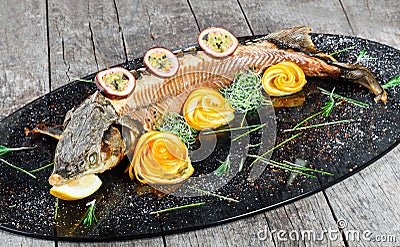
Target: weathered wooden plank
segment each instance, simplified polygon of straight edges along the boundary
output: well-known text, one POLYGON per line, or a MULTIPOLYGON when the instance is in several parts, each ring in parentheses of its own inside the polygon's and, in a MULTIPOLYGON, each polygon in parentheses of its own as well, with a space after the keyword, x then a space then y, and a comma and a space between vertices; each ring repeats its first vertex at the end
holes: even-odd
POLYGON ((121 27, 124 34, 128 59, 133 59, 143 56, 146 50, 154 46, 162 46, 171 49, 180 47, 196 43, 198 30, 195 20, 186 1, 182 0, 152 1, 130 1, 116 0, 116 5, 119 12, 120 22, 121 27))
POLYGON ((251 31, 248 26, 244 15, 241 9, 236 0, 222 1, 201 1, 191 0, 190 4, 197 21, 200 29, 213 26, 221 26, 229 30, 234 31, 234 35, 239 36, 243 36, 252 35, 251 31))
POLYGON ((273 239, 269 237, 270 233, 264 214, 257 214, 257 215, 233 222, 203 229, 180 234, 168 235, 165 237, 167 246, 274 246, 273 239))
POLYGON ((118 247, 144 247, 159 246, 163 246, 163 241, 161 237, 155 237, 157 238, 137 239, 139 240, 125 241, 106 242, 92 243, 86 242, 80 243, 64 242, 60 242, 59 241, 58 246, 67 247, 118 247))
POLYGON ((43 240, 31 238, 13 234, 6 232, 0 230, 0 246, 15 247, 38 247, 47 246, 52 247, 50 246, 55 246, 55 242, 53 241, 43 240))
POLYGON ((58 87, 69 82, 71 77, 81 77, 97 71, 125 61, 126 59, 122 36, 118 21, 118 13, 112 0, 104 1, 99 0, 91 1, 74 0, 63 3, 49 1, 49 38, 52 88, 58 87))
MULTIPOLYGON (((377 245, 392 246, 400 244, 400 231, 399 220, 400 210, 398 203, 400 200, 400 174, 398 169, 398 165, 400 160, 400 146, 396 148, 366 169, 342 182, 337 185, 326 190, 327 197, 338 220, 344 220, 348 226, 343 229, 346 240, 350 246, 366 246, 377 245), (386 239, 395 237, 397 241, 374 242, 362 237, 366 233, 368 238, 381 237, 386 239)), ((343 1, 343 5, 346 13, 353 28, 355 35, 387 44, 399 49, 400 47, 400 28, 399 24, 400 12, 400 8, 399 1, 343 1)))
POLYGON ((360 37, 370 39, 385 44, 391 45, 400 49, 400 1, 394 0, 383 1, 375 0, 367 0, 365 1, 342 1, 344 9, 355 34, 360 37))
POLYGON ((6 116, 34 98, 47 92, 49 88, 48 78, 47 47, 46 22, 45 0, 33 0, 18 4, 11 1, 5 1, 0 9, 0 55, 1 59, 0 68, 0 119, 6 116))
MULTIPOLYGON (((351 35, 352 33, 339 1, 321 0, 323 1, 281 0, 262 1, 244 0, 240 0, 241 5, 248 20, 255 34, 264 34, 285 28, 296 26, 300 26, 307 25, 313 28, 313 31, 325 33, 337 33, 351 35)), ((357 1, 352 1, 356 3, 357 1)))
MULTIPOLYGON (((44 0, 34 0, 15 3, 12 1, 4 1, 0 9, 0 51, 0 120, 4 117, 20 107, 24 104, 45 93, 49 90, 48 74, 46 22, 46 9, 44 0)), ((35 239, 13 234, 0 230, 0 246, 53 246, 55 242, 35 239)))
POLYGON ((344 244, 339 230, 335 220, 334 219, 328 204, 322 192, 320 192, 314 195, 265 213, 269 226, 270 232, 268 237, 273 239, 276 246, 343 246, 344 244))

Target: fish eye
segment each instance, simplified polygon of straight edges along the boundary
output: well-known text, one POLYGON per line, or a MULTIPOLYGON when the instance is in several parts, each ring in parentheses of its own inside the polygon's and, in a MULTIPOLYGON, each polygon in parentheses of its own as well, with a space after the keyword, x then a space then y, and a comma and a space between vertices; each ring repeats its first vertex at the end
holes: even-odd
POLYGON ((92 153, 89 157, 89 162, 92 166, 93 165, 97 163, 97 154, 96 153, 92 153))

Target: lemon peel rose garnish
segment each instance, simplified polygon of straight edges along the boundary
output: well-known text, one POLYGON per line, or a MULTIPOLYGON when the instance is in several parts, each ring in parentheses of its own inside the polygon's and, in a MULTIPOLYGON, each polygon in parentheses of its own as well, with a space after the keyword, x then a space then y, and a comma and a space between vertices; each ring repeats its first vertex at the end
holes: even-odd
POLYGON ((201 88, 192 92, 189 96, 184 105, 183 109, 184 117, 188 124, 193 128, 197 130, 201 130, 209 128, 216 128, 228 123, 234 118, 234 110, 222 95, 217 91, 212 89, 206 88, 201 88))
POLYGON ((283 96, 293 94, 301 91, 306 83, 305 75, 302 69, 293 62, 282 62, 275 65, 270 66, 264 73, 262 78, 262 82, 264 90, 271 96, 283 96))
POLYGON ((194 170, 191 163, 186 145, 174 134, 156 131, 149 131, 141 136, 134 151, 134 155, 128 169, 129 175, 132 180, 135 177, 141 182, 145 184, 166 185, 176 184, 181 182, 188 178, 193 174, 194 170))

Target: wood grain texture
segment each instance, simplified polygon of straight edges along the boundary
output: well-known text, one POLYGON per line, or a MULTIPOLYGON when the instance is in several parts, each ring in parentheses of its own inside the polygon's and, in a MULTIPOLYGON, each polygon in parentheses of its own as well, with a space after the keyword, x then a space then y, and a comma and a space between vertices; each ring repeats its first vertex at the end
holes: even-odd
POLYGON ((187 2, 182 0, 146 1, 134 0, 136 1, 116 0, 116 5, 119 12, 120 24, 122 30, 124 34, 128 59, 132 59, 140 57, 150 48, 156 46, 162 46, 171 49, 182 47, 196 43, 198 31, 199 31, 194 18, 187 2))
POLYGON ((250 30, 240 6, 236 0, 220 1, 203 1, 193 0, 189 1, 192 9, 195 16, 200 29, 202 29, 213 26, 220 26, 225 28, 233 32, 235 36, 247 36, 252 34, 250 30))
POLYGON ((49 88, 48 73, 46 23, 46 9, 44 0, 33 0, 18 4, 11 1, 7 1, 3 3, 0 9, 0 62, 0 119, 1 119, 22 106, 24 104, 47 92, 49 88))
POLYGON ((163 239, 160 237, 155 237, 157 238, 140 239, 129 241, 106 242, 92 243, 89 242, 85 243, 59 242, 57 246, 62 247, 142 247, 163 246, 163 239))
MULTIPOLYGON (((17 3, 9 1, 3 2, 0 11, 0 100, 0 119, 1 119, 49 90, 47 38, 46 31, 46 5, 44 0, 31 0, 17 3)), ((5 232, 0 229, 0 246, 30 246, 34 247, 41 246, 54 246, 54 242, 30 238, 5 232)))
POLYGON ((49 40, 52 89, 56 88, 69 82, 72 77, 82 77, 114 65, 124 62, 126 59, 122 36, 118 22, 117 10, 112 0, 103 1, 101 0, 90 1, 78 0, 72 0, 64 3, 49 1, 48 13, 49 17, 49 40))
MULTIPOLYGON (((342 34, 352 35, 352 32, 346 18, 339 1, 325 0, 320 1, 312 0, 305 1, 301 0, 274 0, 266 1, 240 0, 241 5, 255 34, 263 34, 294 26, 302 26, 306 25, 311 26, 314 32, 342 34)), ((352 1, 356 3, 357 1, 352 1)))
POLYGON ((269 238, 270 234, 264 214, 258 214, 251 217, 229 223, 203 229, 180 234, 168 235, 165 237, 167 246, 240 246, 274 246, 273 240, 269 238), (258 238, 258 235, 261 230, 260 235, 261 239, 258 238), (264 235, 267 236, 264 240, 264 235))
POLYGON ((389 0, 385 1, 373 0, 353 1, 343 0, 342 3, 347 16, 354 32, 354 34, 360 37, 373 40, 385 44, 393 46, 398 49, 400 48, 400 1, 396 0, 389 0))

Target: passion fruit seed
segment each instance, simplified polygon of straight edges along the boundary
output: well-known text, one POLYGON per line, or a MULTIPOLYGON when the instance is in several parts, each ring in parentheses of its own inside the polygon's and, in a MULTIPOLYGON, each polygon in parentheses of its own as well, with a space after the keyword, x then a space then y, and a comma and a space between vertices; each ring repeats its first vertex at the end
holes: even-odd
POLYGON ((129 79, 121 72, 113 72, 115 73, 110 73, 103 76, 102 78, 103 80, 106 84, 108 86, 114 90, 120 92, 126 89, 129 79))
POLYGON ((217 53, 224 52, 232 45, 233 41, 231 37, 221 32, 211 32, 209 33, 204 35, 203 39, 209 48, 210 48, 215 52, 219 52, 217 53))
POLYGON ((163 52, 155 52, 155 53, 151 55, 150 54, 148 58, 151 65, 160 70, 164 70, 166 72, 170 72, 173 66, 172 65, 171 61, 168 57, 167 53, 163 52))

